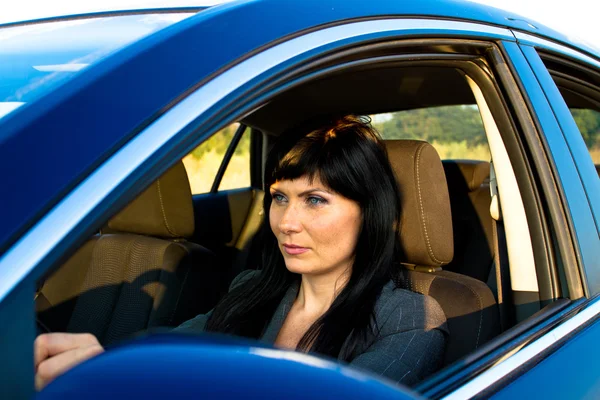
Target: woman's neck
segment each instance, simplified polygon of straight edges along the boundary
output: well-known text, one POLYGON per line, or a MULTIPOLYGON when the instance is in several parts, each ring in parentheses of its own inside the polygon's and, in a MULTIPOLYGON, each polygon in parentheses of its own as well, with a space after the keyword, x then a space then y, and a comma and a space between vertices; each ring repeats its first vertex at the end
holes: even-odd
POLYGON ((341 273, 324 275, 314 275, 306 274, 302 275, 302 279, 296 300, 295 305, 298 309, 308 314, 321 315, 327 311, 337 296, 348 282, 351 272, 347 269, 341 273))

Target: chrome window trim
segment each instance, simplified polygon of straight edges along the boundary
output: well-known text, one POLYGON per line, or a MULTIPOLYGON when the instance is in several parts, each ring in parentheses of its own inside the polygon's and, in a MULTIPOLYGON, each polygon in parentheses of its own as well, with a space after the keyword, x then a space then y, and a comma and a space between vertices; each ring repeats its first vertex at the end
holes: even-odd
POLYGON ((520 368, 526 363, 532 360, 560 341, 564 338, 580 328, 600 314, 600 298, 593 301, 584 309, 567 321, 561 324, 507 358, 479 375, 460 388, 443 397, 444 400, 459 400, 471 398, 497 383, 514 371, 520 368))
POLYGON ((272 68, 301 54, 344 40, 366 38, 372 38, 378 34, 431 35, 456 35, 499 39, 516 41, 510 30, 476 23, 429 19, 383 19, 379 20, 349 23, 311 32, 279 44, 251 57, 227 70, 190 94, 141 132, 93 172, 9 249, 0 259, 0 269, 3 273, 3 278, 0 282, 0 301, 28 275, 77 225, 87 215, 107 197, 120 183, 170 139, 204 112, 231 92, 272 68))
POLYGON ((529 34, 518 31, 513 31, 514 34, 517 40, 520 44, 525 44, 563 54, 579 61, 592 65, 596 68, 600 69, 600 61, 584 54, 579 51, 573 49, 563 45, 529 34))

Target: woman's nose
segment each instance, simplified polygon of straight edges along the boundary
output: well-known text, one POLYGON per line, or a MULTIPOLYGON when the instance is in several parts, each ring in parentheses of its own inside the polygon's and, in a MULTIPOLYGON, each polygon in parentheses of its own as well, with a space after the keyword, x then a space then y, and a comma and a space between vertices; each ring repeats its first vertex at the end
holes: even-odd
POLYGON ((279 223, 279 228, 282 233, 287 234, 300 232, 302 228, 297 210, 296 211, 295 206, 290 204, 285 210, 283 214, 279 223))

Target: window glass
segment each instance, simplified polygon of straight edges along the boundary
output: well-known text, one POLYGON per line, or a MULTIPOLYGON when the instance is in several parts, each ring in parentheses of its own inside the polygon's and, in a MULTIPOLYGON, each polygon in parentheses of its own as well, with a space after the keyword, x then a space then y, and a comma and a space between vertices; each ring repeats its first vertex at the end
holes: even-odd
POLYGON ((600 165, 600 70, 549 54, 541 53, 541 57, 560 93, 568 107, 587 147, 594 164, 600 165))
POLYGON ((373 125, 379 132, 384 140, 395 139, 405 139, 424 140, 433 145, 442 159, 466 159, 490 161, 490 153, 480 113, 476 105, 455 105, 449 106, 424 108, 397 112, 372 115, 373 125))
POLYGON ((251 186, 250 173, 250 129, 246 129, 229 162, 219 186, 219 190, 227 190, 239 188, 249 187, 251 186))
POLYGON ((591 155, 594 164, 600 164, 600 112, 589 109, 579 109, 571 108, 570 110, 591 155))
MULTIPOLYGON (((228 148, 240 124, 235 123, 219 131, 188 154, 183 160, 190 182, 192 194, 198 194, 210 192, 211 187, 228 148)), ((250 136, 248 128, 244 133, 229 163, 218 190, 238 188, 250 186, 250 164, 249 160, 250 146, 250 136)))

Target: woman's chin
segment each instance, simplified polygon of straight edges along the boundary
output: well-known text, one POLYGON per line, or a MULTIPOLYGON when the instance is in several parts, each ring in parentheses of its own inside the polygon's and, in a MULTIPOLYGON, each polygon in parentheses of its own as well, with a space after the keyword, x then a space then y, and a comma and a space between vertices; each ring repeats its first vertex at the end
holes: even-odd
POLYGON ((318 273, 319 268, 315 268, 315 266, 311 263, 306 262, 306 260, 292 259, 288 259, 286 256, 285 263, 286 267, 290 272, 298 274, 311 274, 318 273))
POLYGON ((291 265, 290 265, 286 263, 286 267, 288 270, 290 272, 298 274, 306 274, 315 273, 314 269, 311 268, 305 265, 301 265, 300 263, 291 263, 291 265))

